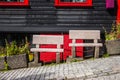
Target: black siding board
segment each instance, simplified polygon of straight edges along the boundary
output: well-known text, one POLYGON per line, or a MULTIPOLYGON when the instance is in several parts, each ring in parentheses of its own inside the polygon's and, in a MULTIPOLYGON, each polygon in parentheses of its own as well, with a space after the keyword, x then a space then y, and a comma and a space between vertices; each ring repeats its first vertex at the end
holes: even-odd
MULTIPOLYGON (((61 28, 61 26, 53 26, 55 25, 48 27, 50 26, 47 26, 39 27, 35 25, 33 28, 33 26, 29 27, 20 27, 22 26, 18 27, 14 27, 14 26, 9 27, 3 26, 5 28, 2 28, 0 27, 1 32, 7 32, 5 31, 9 30, 9 32, 26 32, 27 31, 29 33, 49 33, 53 32, 58 33, 65 33, 63 32, 67 33, 66 32, 68 33, 69 29, 74 29, 75 30, 79 29, 83 30, 86 28, 84 26, 78 27, 80 26, 73 26, 75 27, 71 26, 65 26, 61 28), (44 28, 45 27, 47 28, 44 28), (31 31, 31 29, 32 29, 32 30, 31 31), (46 31, 46 29, 47 29, 47 30, 46 31)), ((90 27, 86 26, 87 27, 86 30, 94 30, 92 29, 97 30, 98 30, 98 29, 102 31, 103 31, 101 27, 96 27, 94 24, 92 28, 89 26, 90 27), (94 28, 94 26, 95 26, 95 27, 94 28)), ((106 27, 106 29, 107 29, 107 28, 106 27)))
POLYGON ((30 2, 30 7, 24 8, 19 8, 21 7, 15 8, 0 8, 0 31, 3 32, 7 31, 12 32, 38 32, 36 33, 45 32, 67 32, 71 29, 85 29, 87 30, 96 29, 94 30, 98 29, 102 31, 103 31, 103 26, 107 29, 109 30, 112 23, 115 23, 116 17, 116 7, 115 9, 107 10, 105 7, 105 0, 93 0, 93 7, 76 7, 72 8, 66 7, 67 8, 59 7, 54 7, 54 0, 29 0, 30 2))

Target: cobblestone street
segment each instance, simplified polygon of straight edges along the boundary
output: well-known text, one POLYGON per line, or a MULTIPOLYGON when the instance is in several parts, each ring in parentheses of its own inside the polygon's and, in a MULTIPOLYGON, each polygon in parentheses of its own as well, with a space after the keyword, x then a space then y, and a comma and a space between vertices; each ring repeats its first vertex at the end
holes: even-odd
POLYGON ((86 60, 79 62, 66 63, 54 65, 50 65, 32 68, 27 68, 12 70, 4 72, 0 72, 0 80, 120 80, 120 56, 115 56, 111 57, 105 58, 94 59, 94 60, 92 59, 86 60))

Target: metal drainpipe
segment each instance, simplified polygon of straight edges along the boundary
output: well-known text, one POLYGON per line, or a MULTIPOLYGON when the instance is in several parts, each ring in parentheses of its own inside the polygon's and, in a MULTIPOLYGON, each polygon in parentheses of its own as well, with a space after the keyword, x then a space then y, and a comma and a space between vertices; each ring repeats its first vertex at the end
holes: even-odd
POLYGON ((117 0, 117 19, 116 20, 117 24, 120 23, 120 0, 117 0))

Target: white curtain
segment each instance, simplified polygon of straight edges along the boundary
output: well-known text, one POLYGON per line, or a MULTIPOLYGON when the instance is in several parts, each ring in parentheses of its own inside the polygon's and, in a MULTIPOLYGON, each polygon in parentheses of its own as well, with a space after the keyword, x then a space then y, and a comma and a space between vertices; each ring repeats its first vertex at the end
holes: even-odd
POLYGON ((73 0, 73 2, 85 2, 87 0, 73 0))

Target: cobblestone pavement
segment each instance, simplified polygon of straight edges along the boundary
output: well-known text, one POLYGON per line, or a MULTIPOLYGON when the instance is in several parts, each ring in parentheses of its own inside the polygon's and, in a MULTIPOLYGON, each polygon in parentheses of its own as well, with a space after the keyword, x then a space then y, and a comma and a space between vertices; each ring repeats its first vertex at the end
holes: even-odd
POLYGON ((0 72, 0 80, 120 80, 120 56, 112 56, 114 57, 104 58, 94 59, 94 60, 92 59, 86 60, 79 62, 67 63, 54 65, 46 66, 31 68, 26 68, 13 70, 2 72, 0 72))

